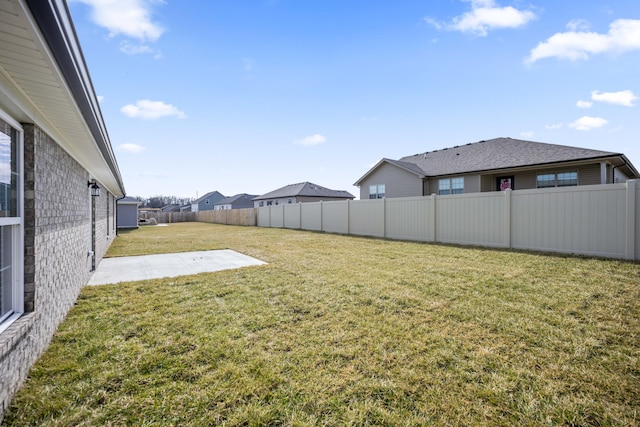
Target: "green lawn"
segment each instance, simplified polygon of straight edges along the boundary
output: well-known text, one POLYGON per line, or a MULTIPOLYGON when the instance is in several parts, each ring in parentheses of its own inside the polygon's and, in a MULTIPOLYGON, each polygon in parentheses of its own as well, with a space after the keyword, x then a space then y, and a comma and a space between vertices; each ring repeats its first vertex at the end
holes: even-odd
POLYGON ((193 276, 85 288, 48 350, 31 371, 29 379, 15 399, 5 421, 7 425, 289 425, 293 426, 340 425, 576 425, 640 425, 640 263, 399 242, 287 230, 191 223, 123 232, 110 249, 111 256, 228 248, 265 260, 269 265, 193 276))

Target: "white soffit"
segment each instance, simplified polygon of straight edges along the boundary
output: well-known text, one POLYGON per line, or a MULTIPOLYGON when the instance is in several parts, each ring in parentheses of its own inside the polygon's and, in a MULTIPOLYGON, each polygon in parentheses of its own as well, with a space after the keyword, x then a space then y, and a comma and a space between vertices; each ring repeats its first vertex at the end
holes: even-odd
MULTIPOLYGON (((30 13, 25 3, 20 0, 0 0, 0 106, 20 122, 36 124, 48 134, 95 178, 113 194, 123 195, 119 181, 105 160, 60 70, 30 13)), ((106 130, 101 128, 105 138, 108 144, 106 130)), ((86 79, 83 70, 77 70, 86 79)), ((98 114, 100 110, 98 106, 94 105, 98 114)), ((90 99, 95 99, 95 94, 91 94, 90 99)), ((60 23, 60 25, 70 25, 70 23, 60 23)), ((77 53, 75 47, 69 47, 77 53)), ((97 122, 102 123, 101 116, 97 122)))

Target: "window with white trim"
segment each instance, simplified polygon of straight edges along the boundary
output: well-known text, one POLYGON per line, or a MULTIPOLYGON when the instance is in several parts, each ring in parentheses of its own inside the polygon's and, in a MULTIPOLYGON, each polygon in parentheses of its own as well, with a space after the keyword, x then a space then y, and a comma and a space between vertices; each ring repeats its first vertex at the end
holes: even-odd
POLYGON ((22 130, 19 124, 4 116, 0 110, 0 332, 6 328, 9 324, 23 312, 24 303, 22 270, 23 270, 22 196, 23 187, 22 180, 22 130))
POLYGON ((385 187, 384 183, 379 185, 370 185, 369 188, 369 199, 380 199, 385 197, 385 187))
POLYGON ((578 171, 562 171, 564 172, 552 173, 543 173, 537 175, 536 186, 538 188, 565 187, 568 186, 578 186, 578 171))
POLYGON ((464 177, 458 177, 456 178, 446 178, 438 180, 438 195, 460 194, 464 193, 464 177))

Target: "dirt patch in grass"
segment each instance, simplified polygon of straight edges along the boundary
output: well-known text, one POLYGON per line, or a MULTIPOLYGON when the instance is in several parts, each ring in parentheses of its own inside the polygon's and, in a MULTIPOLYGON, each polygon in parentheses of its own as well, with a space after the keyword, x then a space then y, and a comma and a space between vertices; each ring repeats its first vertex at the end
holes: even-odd
POLYGON ((227 248, 267 261, 270 265, 169 279, 85 288, 45 354, 30 372, 29 379, 13 402, 5 421, 7 425, 627 425, 640 424, 640 266, 636 263, 399 242, 287 230, 188 223, 138 229, 118 237, 109 252, 113 256, 227 248))

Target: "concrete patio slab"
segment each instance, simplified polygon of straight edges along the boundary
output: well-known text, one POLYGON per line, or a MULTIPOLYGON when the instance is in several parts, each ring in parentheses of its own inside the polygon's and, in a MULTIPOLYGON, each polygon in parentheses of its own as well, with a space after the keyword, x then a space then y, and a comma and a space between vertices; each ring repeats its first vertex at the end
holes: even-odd
POLYGON ((262 265, 267 263, 246 255, 230 250, 205 251, 125 257, 105 258, 101 261, 87 285, 94 285, 113 284, 128 281, 136 281, 196 274, 206 272, 212 272, 249 266, 262 265))

